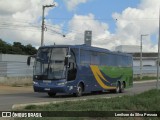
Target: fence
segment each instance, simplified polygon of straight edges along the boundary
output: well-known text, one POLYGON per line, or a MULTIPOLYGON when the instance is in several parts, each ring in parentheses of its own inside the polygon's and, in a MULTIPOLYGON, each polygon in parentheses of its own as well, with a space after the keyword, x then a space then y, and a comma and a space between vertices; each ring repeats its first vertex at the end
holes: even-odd
POLYGON ((4 61, 1 61, 0 64, 0 77, 29 77, 33 75, 33 61, 30 66, 27 66, 26 62, 21 62, 7 61, 8 62, 4 61))

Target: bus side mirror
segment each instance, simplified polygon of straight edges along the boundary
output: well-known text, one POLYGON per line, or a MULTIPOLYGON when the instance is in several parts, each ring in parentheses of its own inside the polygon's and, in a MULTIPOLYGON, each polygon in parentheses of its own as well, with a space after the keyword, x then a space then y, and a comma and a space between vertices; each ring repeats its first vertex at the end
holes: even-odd
POLYGON ((68 57, 65 57, 64 64, 65 66, 68 65, 68 57))
POLYGON ((27 65, 30 66, 31 57, 29 56, 27 59, 27 65))
POLYGON ((30 66, 31 60, 31 58, 36 58, 36 54, 34 55, 32 55, 27 58, 27 65, 30 66))

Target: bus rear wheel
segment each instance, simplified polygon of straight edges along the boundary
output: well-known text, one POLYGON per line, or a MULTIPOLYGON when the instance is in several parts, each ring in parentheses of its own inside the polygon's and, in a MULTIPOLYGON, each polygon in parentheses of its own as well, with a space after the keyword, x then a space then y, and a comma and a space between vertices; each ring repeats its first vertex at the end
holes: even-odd
POLYGON ((120 81, 119 83, 118 81, 116 89, 116 93, 120 93, 121 87, 120 81))
POLYGON ((81 84, 79 84, 77 88, 77 92, 73 94, 74 96, 78 97, 82 96, 83 90, 83 85, 81 84))
POLYGON ((56 95, 56 93, 50 92, 48 92, 48 96, 51 97, 55 97, 56 95))
POLYGON ((121 84, 120 93, 123 93, 124 92, 125 84, 123 81, 121 84))
POLYGON ((112 93, 120 93, 120 91, 121 87, 120 82, 118 82, 116 88, 117 89, 111 90, 109 91, 112 93))

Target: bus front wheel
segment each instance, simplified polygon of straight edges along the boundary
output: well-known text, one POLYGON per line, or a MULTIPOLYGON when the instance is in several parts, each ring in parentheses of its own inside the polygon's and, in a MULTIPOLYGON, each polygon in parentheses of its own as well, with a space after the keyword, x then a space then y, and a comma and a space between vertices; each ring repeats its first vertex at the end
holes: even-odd
POLYGON ((81 84, 79 84, 77 88, 77 92, 73 94, 75 95, 74 96, 78 97, 82 96, 83 89, 83 85, 81 84))
POLYGON ((48 92, 48 96, 51 97, 55 97, 56 93, 50 92, 48 92))

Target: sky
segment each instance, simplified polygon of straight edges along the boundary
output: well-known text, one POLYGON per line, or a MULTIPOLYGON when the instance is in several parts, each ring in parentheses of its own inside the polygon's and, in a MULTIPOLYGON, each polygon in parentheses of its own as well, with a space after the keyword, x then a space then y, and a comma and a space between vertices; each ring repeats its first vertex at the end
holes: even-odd
POLYGON ((140 45, 140 36, 143 35, 148 34, 147 36, 143 36, 142 40, 143 42, 143 52, 156 52, 158 48, 157 44, 158 42, 159 18, 159 14, 160 0, 11 0, 0 0, 0 38, 7 42, 11 44, 14 42, 20 42, 23 44, 31 44, 38 48, 41 43, 41 29, 42 5, 48 5, 55 4, 55 7, 45 9, 45 20, 44 43, 45 45, 62 44, 69 44, 73 45, 84 44, 84 30, 91 30, 93 34, 92 39, 92 45, 98 47, 105 48, 111 50, 115 50, 115 47, 121 45, 140 45), (65 35, 65 37, 62 36, 65 35))

